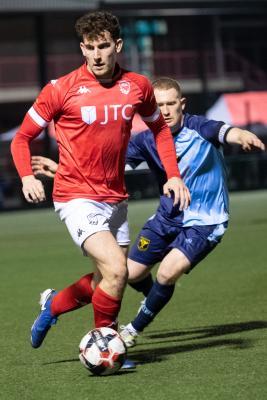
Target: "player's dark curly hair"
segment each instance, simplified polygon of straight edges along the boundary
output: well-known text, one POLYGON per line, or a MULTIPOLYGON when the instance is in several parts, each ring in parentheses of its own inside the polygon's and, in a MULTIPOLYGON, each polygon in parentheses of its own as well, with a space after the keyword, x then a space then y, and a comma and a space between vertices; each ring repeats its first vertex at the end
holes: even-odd
POLYGON ((174 79, 167 77, 161 77, 156 79, 151 83, 154 89, 162 90, 166 90, 174 88, 177 92, 179 97, 183 96, 182 95, 182 91, 180 86, 178 82, 174 79))
POLYGON ((88 13, 78 19, 75 25, 76 32, 80 40, 83 41, 84 36, 90 40, 95 40, 103 35, 104 31, 108 31, 114 41, 120 38, 120 25, 117 17, 111 13, 106 11, 95 11, 97 12, 88 13))

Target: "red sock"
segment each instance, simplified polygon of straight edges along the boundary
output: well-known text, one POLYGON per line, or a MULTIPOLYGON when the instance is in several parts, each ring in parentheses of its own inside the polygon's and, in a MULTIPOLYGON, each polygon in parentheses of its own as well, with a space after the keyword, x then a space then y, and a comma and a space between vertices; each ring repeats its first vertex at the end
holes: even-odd
POLYGON ((58 292, 53 298, 51 304, 51 308, 52 314, 57 316, 70 311, 74 310, 90 303, 91 303, 93 294, 93 290, 91 287, 91 282, 93 277, 93 273, 81 277, 82 278, 75 283, 68 287, 58 292))
POLYGON ((121 305, 121 299, 111 296, 105 292, 98 286, 97 287, 94 292, 92 299, 92 303, 94 310, 95 328, 104 327, 110 327, 116 330, 117 328, 117 318, 121 305))

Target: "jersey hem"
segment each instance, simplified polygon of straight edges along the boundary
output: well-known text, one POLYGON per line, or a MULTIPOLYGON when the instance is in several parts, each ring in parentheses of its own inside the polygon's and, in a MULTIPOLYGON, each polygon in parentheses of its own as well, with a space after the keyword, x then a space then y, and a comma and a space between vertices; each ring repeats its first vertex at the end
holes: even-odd
POLYGON ((208 219, 204 222, 203 220, 197 220, 191 219, 190 222, 183 222, 182 220, 182 226, 185 228, 195 226, 203 226, 218 225, 222 224, 228 221, 229 221, 229 215, 223 215, 225 216, 219 219, 213 218, 215 219, 208 219))
POLYGON ((76 199, 86 199, 93 200, 99 202, 113 203, 117 203, 122 201, 128 199, 128 194, 119 196, 102 196, 92 195, 88 195, 81 193, 81 194, 65 196, 61 196, 53 195, 53 201, 56 202, 63 203, 76 199))

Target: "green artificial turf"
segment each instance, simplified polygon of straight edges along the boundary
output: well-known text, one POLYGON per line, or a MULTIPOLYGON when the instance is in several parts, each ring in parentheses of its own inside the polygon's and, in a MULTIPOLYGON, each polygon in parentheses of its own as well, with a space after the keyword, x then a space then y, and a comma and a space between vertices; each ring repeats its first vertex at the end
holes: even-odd
MULTIPOLYGON (((138 363, 136 371, 121 371, 116 375, 108 377, 92 377, 78 361, 78 345, 81 338, 92 326, 92 309, 87 307, 62 316, 49 333, 41 349, 32 349, 29 342, 30 327, 38 312, 38 293, 49 287, 59 289, 74 281, 90 270, 89 260, 81 256, 80 250, 73 244, 65 227, 58 219, 52 210, 42 210, 6 213, 0 214, 0 252, 1 256, 0 303, 1 330, 0 341, 1 356, 0 371, 0 399, 43 400, 83 400, 87 399, 160 400, 178 399, 189 400, 265 400, 267 395, 267 191, 231 194, 231 224, 221 245, 188 276, 183 277, 178 283, 174 296, 166 308, 140 338, 137 346, 129 351, 129 356, 138 363)), ((130 202, 129 215, 132 238, 136 235, 146 218, 152 214, 157 204, 156 200, 150 201, 130 202)), ((120 315, 121 324, 128 322, 133 318, 142 296, 127 288, 120 315)))

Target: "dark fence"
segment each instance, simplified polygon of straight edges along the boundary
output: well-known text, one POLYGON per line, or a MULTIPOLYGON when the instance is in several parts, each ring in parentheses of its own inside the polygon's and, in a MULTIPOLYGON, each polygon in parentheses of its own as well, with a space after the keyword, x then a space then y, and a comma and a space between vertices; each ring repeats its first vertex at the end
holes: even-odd
MULTIPOLYGON (((194 80, 199 77, 199 50, 180 50, 178 51, 155 51, 151 54, 141 54, 137 53, 134 60, 137 70, 152 76, 170 76, 180 80, 194 80)), ((242 87, 258 89, 262 90, 267 87, 267 73, 232 50, 223 50, 223 56, 224 62, 223 66, 216 61, 216 56, 213 51, 205 51, 203 54, 203 64, 206 80, 223 78, 233 79, 237 81, 242 80, 242 87)), ((36 55, 22 56, 18 55, 1 56, 0 63, 0 88, 5 89, 35 88, 37 92, 39 85, 38 70, 38 59, 36 55)), ((47 63, 48 79, 54 79, 59 77, 80 66, 83 60, 79 53, 72 54, 48 54, 46 60, 47 63)), ((120 56, 120 63, 129 69, 133 68, 133 61, 130 53, 126 53, 120 56)))
MULTIPOLYGON (((267 153, 252 154, 229 156, 226 157, 226 162, 228 173, 228 182, 230 191, 254 190, 263 189, 267 189, 267 153)), ((41 204, 35 205, 29 205, 24 199, 21 190, 21 184, 19 179, 14 177, 8 179, 0 178, 0 210, 5 211, 23 209, 30 209, 48 207, 52 207, 52 196, 53 180, 46 178, 42 179, 46 189, 47 201, 41 204)), ((126 173, 126 184, 130 196, 129 200, 138 200, 158 197, 159 193, 157 184, 153 175, 148 169, 130 171, 126 173)))

